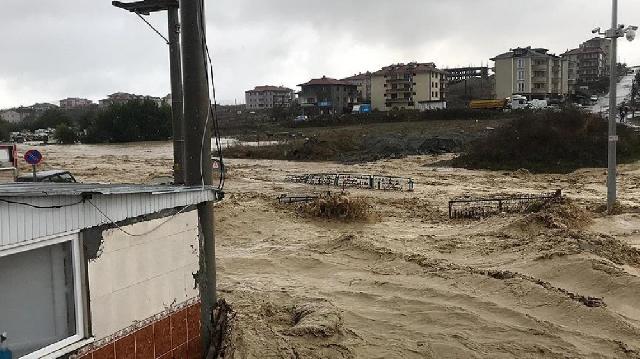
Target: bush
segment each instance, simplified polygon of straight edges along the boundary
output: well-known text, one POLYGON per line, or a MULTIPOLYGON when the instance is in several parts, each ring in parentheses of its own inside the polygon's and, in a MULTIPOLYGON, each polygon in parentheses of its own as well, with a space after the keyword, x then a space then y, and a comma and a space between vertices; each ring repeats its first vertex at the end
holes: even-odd
POLYGON ((10 131, 11 125, 7 122, 0 118, 0 141, 8 141, 10 136, 10 131))
POLYGON ((338 195, 333 195, 319 198, 310 203, 302 204, 298 209, 305 215, 314 218, 320 218, 347 221, 361 221, 369 219, 371 214, 371 205, 366 198, 352 198, 343 194, 338 195))
MULTIPOLYGON (((585 167, 607 167, 608 124, 597 116, 583 113, 577 110, 567 110, 562 112, 542 112, 521 114, 508 124, 498 129, 488 136, 471 143, 460 157, 453 161, 454 166, 473 169, 516 170, 522 168, 535 172, 568 172, 585 167)), ((619 126, 619 135, 621 140, 618 145, 618 158, 622 163, 640 159, 640 137, 627 127, 619 126)))

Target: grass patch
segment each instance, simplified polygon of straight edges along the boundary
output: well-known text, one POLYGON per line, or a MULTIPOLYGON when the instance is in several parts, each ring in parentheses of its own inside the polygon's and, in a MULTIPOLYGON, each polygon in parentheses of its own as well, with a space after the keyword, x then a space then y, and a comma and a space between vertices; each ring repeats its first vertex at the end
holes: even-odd
MULTIPOLYGON (((607 167, 608 123, 598 116, 581 112, 577 110, 567 110, 560 112, 530 112, 517 115, 514 120, 499 128, 489 135, 470 143, 461 155, 452 161, 453 166, 471 169, 516 170, 524 168, 536 173, 567 173, 580 168, 607 167)), ((628 127, 620 125, 617 130, 620 140, 618 144, 618 160, 622 163, 629 163, 640 159, 640 135, 628 127)))

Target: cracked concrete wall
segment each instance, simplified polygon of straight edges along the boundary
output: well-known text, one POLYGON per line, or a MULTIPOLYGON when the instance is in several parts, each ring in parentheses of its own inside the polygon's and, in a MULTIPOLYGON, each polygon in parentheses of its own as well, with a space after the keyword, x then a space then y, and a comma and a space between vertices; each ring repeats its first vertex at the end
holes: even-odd
MULTIPOLYGON (((132 237, 117 229, 109 229, 102 233, 102 244, 97 258, 90 260, 88 264, 89 300, 91 319, 91 332, 97 340, 105 338, 138 322, 163 312, 173 305, 179 304, 198 296, 193 275, 198 269, 198 220, 196 210, 177 215, 153 233, 140 237, 132 237)), ((158 226, 168 219, 162 218, 122 227, 128 232, 133 234, 144 233, 158 226)))

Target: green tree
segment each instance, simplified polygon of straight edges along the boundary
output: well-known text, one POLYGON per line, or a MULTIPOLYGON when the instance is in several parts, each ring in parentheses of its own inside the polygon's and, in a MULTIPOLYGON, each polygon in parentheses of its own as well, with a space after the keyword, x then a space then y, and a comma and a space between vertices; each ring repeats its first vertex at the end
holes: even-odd
POLYGON ((78 136, 76 130, 64 123, 60 123, 62 124, 57 125, 55 129, 54 135, 58 143, 65 144, 75 144, 78 140, 78 136))
POLYGON ((102 143, 113 142, 117 143, 142 141, 165 140, 170 138, 172 132, 171 121, 171 108, 167 105, 159 107, 152 101, 134 101, 124 104, 119 104, 113 105, 99 112, 94 116, 89 116, 83 120, 86 130, 85 142, 92 143, 102 143))

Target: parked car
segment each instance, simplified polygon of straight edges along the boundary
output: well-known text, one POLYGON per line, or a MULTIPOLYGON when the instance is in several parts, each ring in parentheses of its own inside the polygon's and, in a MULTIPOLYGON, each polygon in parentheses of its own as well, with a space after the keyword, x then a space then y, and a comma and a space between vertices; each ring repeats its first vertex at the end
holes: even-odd
MULTIPOLYGON (((59 170, 50 170, 48 171, 42 171, 36 173, 36 182, 43 182, 66 183, 75 183, 77 182, 73 175, 69 171, 59 170)), ((17 179, 17 182, 34 182, 34 177, 32 173, 20 175, 17 179)))
POLYGON ((294 123, 298 123, 305 122, 308 120, 308 116, 299 115, 301 116, 297 116, 294 120, 294 123))

